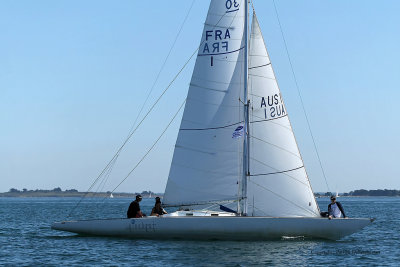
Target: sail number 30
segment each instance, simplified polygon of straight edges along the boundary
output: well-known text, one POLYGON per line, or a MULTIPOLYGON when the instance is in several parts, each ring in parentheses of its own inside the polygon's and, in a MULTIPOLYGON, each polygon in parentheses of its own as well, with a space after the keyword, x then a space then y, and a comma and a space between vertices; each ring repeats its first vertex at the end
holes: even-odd
POLYGON ((230 0, 226 0, 226 8, 229 10, 233 7, 237 9, 239 7, 239 3, 238 5, 237 0, 232 0, 234 1, 230 0))

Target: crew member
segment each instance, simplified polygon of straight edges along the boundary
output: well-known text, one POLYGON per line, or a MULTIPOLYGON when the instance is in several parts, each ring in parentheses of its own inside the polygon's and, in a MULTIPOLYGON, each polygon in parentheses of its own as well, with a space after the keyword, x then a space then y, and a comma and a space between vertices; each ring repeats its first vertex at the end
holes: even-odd
POLYGON ((155 200, 156 201, 151 213, 151 216, 157 216, 157 217, 168 213, 162 208, 161 203, 160 197, 156 197, 155 200))
POLYGON ((142 196, 140 195, 136 195, 136 200, 132 202, 131 203, 127 212, 127 217, 130 218, 140 218, 144 216, 146 215, 142 213, 140 209, 140 204, 138 203, 142 200, 142 196))
POLYGON ((330 219, 334 218, 338 218, 342 217, 347 218, 345 214, 344 210, 340 202, 336 202, 336 198, 335 196, 331 196, 331 202, 328 206, 328 214, 329 214, 328 218, 330 219))

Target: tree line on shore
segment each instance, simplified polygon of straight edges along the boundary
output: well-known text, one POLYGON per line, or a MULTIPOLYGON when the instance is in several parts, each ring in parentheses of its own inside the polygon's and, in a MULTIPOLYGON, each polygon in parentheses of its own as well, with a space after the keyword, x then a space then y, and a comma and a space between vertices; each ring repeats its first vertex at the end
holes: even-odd
MULTIPOLYGON (((370 190, 361 189, 357 190, 351 191, 347 193, 339 193, 339 196, 400 196, 400 190, 382 189, 370 190)), ((331 192, 327 192, 325 193, 315 193, 315 196, 328 196, 335 195, 335 194, 331 192)))
MULTIPOLYGON (((59 187, 50 190, 40 189, 33 190, 29 190, 25 188, 21 190, 16 189, 12 187, 8 192, 4 193, 0 193, 4 196, 10 196, 33 195, 70 195, 72 196, 80 194, 84 194, 87 192, 80 192, 75 189, 68 189, 64 191, 59 187)), ((374 190, 370 190, 361 189, 357 190, 351 191, 347 193, 339 193, 339 196, 400 196, 400 190, 380 189, 374 190)), ((151 191, 143 191, 140 193, 113 193, 118 195, 131 196, 134 194, 140 194, 145 197, 152 196, 159 196, 163 193, 155 193, 151 191)), ((316 197, 336 195, 330 191, 325 193, 315 193, 316 197)), ((91 191, 91 194, 106 194, 110 195, 112 193, 109 191, 105 192, 101 192, 96 193, 91 191)))
MULTIPOLYGON (((85 195, 91 197, 98 197, 111 196, 111 191, 104 192, 80 192, 75 189, 67 189, 63 191, 60 187, 58 187, 50 190, 46 189, 41 189, 29 190, 25 188, 21 190, 15 188, 11 188, 8 192, 0 193, 0 196, 7 197, 18 197, 23 196, 42 197, 53 197, 57 196, 70 197, 77 197, 85 195)), ((162 193, 155 193, 151 191, 143 191, 140 193, 119 193, 113 192, 113 197, 132 197, 135 195, 140 194, 144 197, 149 197, 162 196, 162 193)))
POLYGON ((28 190, 25 188, 21 190, 15 189, 16 188, 12 188, 7 192, 12 193, 20 193, 37 192, 41 193, 54 192, 67 192, 74 193, 79 191, 75 189, 71 189, 63 191, 62 190, 60 187, 58 187, 51 190, 38 189, 34 190, 28 190))

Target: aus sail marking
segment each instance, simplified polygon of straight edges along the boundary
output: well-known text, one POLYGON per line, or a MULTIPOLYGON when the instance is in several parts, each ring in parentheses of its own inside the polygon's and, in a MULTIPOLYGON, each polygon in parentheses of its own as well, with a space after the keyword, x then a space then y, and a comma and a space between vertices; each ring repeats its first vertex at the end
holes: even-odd
POLYGON ((281 116, 286 115, 286 111, 283 103, 282 96, 279 94, 273 94, 275 95, 270 95, 266 97, 262 97, 261 102, 261 108, 264 108, 264 111, 265 119, 278 117, 281 116))

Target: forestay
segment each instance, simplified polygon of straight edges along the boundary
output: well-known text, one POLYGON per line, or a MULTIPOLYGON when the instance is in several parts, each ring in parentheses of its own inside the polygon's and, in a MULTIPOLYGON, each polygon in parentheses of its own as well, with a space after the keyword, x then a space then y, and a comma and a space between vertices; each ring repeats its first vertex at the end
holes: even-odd
POLYGON ((243 121, 243 107, 239 99, 243 99, 244 76, 243 71, 243 51, 245 44, 243 40, 244 22, 244 0, 228 1, 212 0, 210 5, 201 40, 184 112, 176 144, 166 189, 163 201, 165 205, 185 205, 236 200, 238 193, 238 184, 242 171, 242 156, 243 138, 232 138, 232 134, 243 121))
POLYGON ((250 121, 250 176, 248 182, 248 209, 249 215, 262 216, 290 217, 295 216, 319 216, 319 210, 313 194, 293 132, 283 100, 271 64, 257 18, 254 12, 250 39, 249 62, 249 98, 251 102, 250 121))

